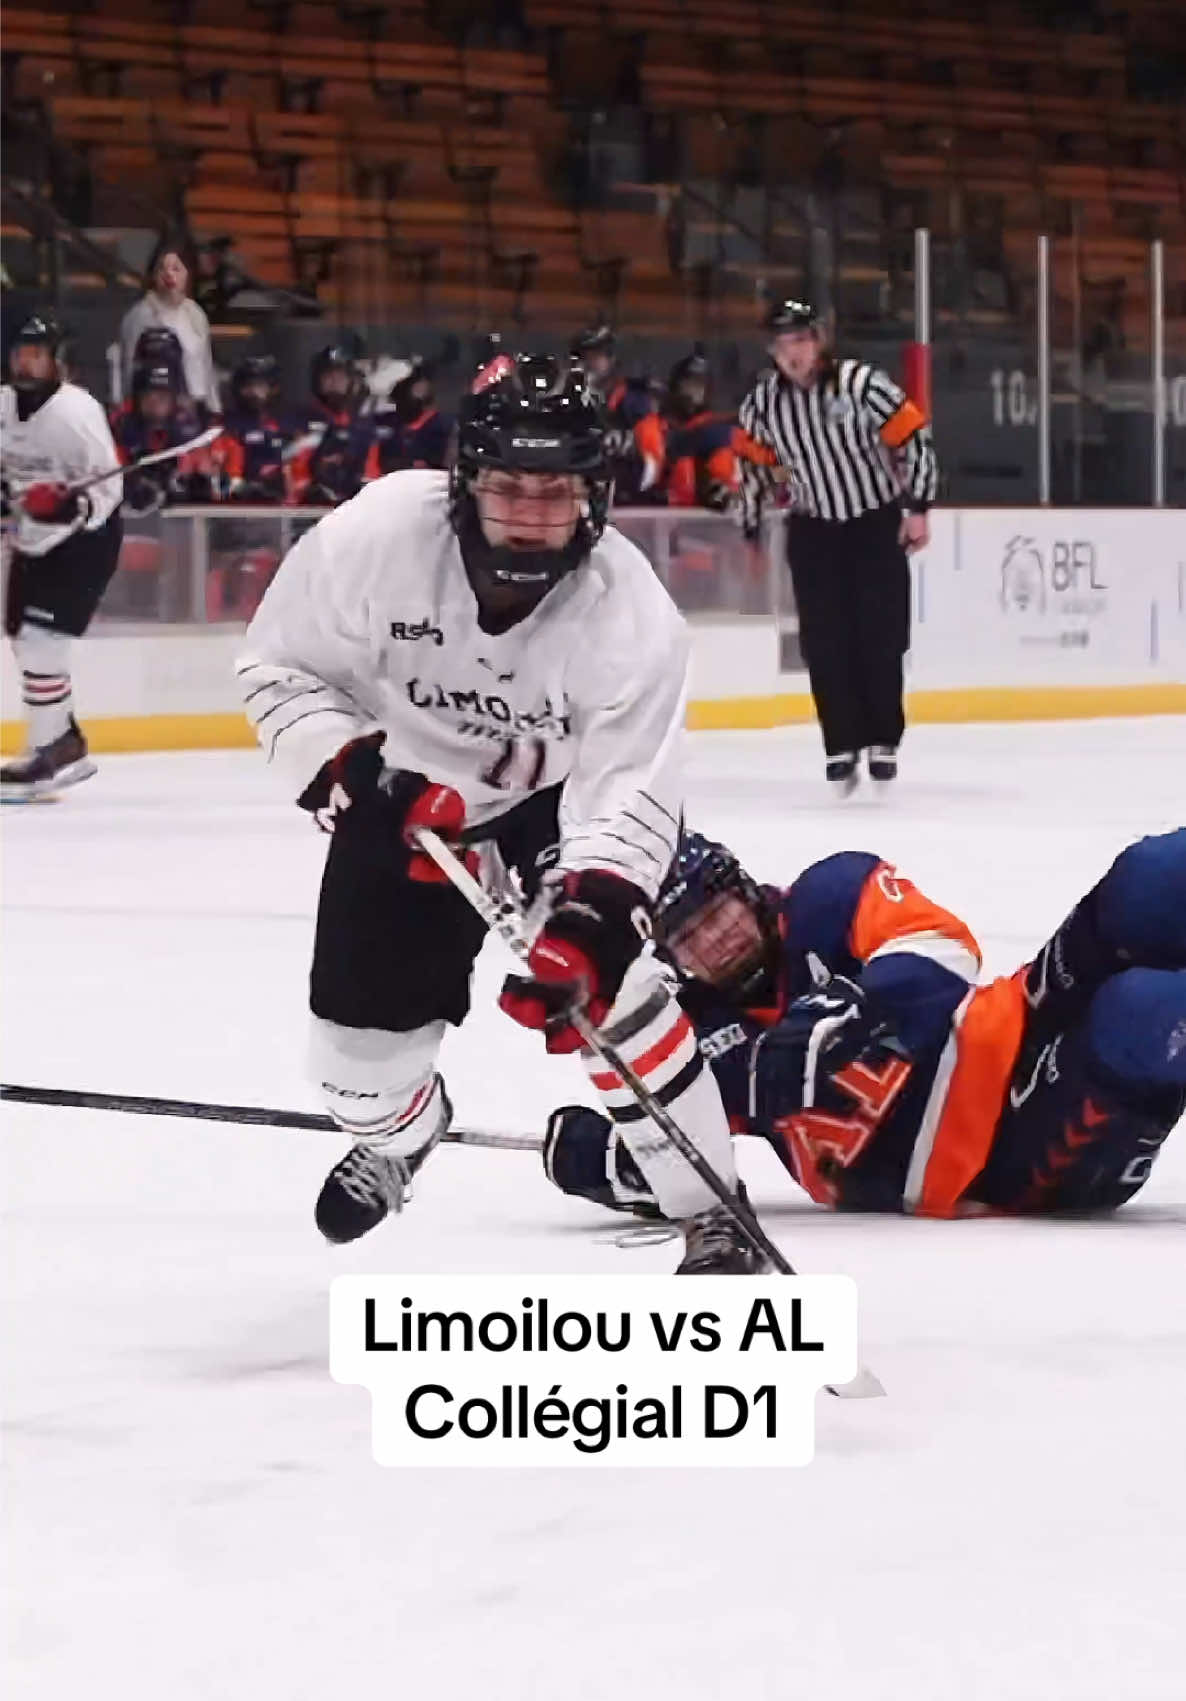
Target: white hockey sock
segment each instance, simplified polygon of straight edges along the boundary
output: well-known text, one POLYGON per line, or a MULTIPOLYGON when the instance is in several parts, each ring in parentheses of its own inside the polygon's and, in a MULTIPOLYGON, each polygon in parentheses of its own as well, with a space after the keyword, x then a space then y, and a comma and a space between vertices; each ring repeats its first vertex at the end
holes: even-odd
MULTIPOLYGON (((727 1119, 714 1076, 700 1055, 695 1032, 653 959, 641 958, 632 968, 602 1032, 670 1113, 712 1168, 733 1191, 738 1184, 727 1119)), ((591 1079, 613 1117, 620 1136, 651 1187, 664 1215, 673 1220, 686 1218, 718 1204, 715 1196, 650 1117, 644 1115, 628 1086, 598 1058, 586 1055, 584 1060, 591 1079)))
POLYGON ((22 675, 22 696, 28 719, 28 741, 30 748, 37 749, 52 743, 69 729, 73 708, 72 689, 69 665, 72 637, 23 624, 13 642, 14 650, 22 675))
POLYGON ((447 1024, 438 1021, 408 1032, 350 1028, 313 1016, 310 1040, 310 1070, 325 1098, 328 1111, 338 1125, 354 1139, 388 1155, 408 1156, 420 1149, 443 1125, 446 1101, 434 1068, 447 1024))

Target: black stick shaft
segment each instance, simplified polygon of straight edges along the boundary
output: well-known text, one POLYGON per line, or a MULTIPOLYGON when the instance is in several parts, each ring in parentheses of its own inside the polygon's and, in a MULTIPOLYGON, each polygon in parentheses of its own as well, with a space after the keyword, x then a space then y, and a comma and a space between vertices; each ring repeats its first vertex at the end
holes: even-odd
MULTIPOLYGON (((0 1099, 11 1102, 63 1108, 88 1109, 154 1116, 341 1133, 331 1118, 322 1114, 258 1106, 242 1106, 181 1099, 151 1097, 4 1083, 0 1085, 0 1099)), ((451 1128, 443 1137, 446 1143, 540 1152, 543 1143, 533 1136, 451 1128)))

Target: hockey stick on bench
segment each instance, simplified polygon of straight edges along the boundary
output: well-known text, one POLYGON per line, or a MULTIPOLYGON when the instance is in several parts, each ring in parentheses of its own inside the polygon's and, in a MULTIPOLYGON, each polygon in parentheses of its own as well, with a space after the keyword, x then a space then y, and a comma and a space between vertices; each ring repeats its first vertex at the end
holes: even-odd
MULTIPOLYGON (((329 1116, 307 1112, 255 1106, 242 1106, 181 1099, 151 1097, 5 1083, 0 1085, 0 1100, 44 1106, 100 1110, 136 1114, 337 1133, 342 1132, 329 1116)), ((451 1128, 442 1138, 445 1143, 540 1153, 543 1140, 532 1135, 451 1128)))
POLYGON ((118 476, 135 472, 143 468, 186 455, 209 445, 223 434, 223 426, 217 425, 208 428, 190 440, 161 450, 146 454, 125 465, 120 465, 89 477, 68 487, 70 495, 80 494, 101 483, 118 476))
MULTIPOLYGON (((798 1274, 777 1245, 767 1236, 751 1209, 741 1202, 641 1078, 579 1008, 574 1008, 568 1017, 586 1046, 627 1084, 643 1111, 660 1129, 721 1204, 751 1246, 772 1264, 778 1273, 793 1276, 798 1274)), ((522 911, 511 897, 496 901, 442 839, 430 829, 418 829, 414 835, 419 845, 521 961, 526 961, 529 950, 522 911)), ((870 1372, 860 1366, 855 1377, 848 1385, 828 1385, 828 1392, 843 1398, 865 1398, 884 1394, 884 1388, 870 1372)))

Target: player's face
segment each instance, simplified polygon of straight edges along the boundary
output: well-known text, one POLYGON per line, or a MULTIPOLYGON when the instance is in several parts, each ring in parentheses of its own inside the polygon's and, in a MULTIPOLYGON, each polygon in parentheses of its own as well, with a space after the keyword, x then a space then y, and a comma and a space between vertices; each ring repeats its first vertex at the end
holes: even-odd
POLYGON ((169 252, 161 256, 154 273, 154 281, 156 288, 163 296, 178 297, 184 294, 188 283, 188 271, 180 256, 175 253, 169 252))
POLYGON ((253 411, 263 411, 267 406, 270 398, 271 388, 268 382, 262 379, 256 379, 243 384, 240 389, 240 395, 245 405, 253 411))
POLYGON ((524 550, 562 549, 573 537, 580 515, 581 502, 585 494, 584 481, 576 475, 487 468, 479 474, 475 484, 475 497, 484 535, 490 546, 524 550))
POLYGON ((351 391, 351 375, 342 367, 332 367, 319 378, 318 391, 321 398, 326 402, 339 405, 345 402, 351 391))
POLYGON ((791 381, 805 385, 813 374, 820 350, 820 339, 817 332, 807 327, 783 332, 776 336, 770 346, 771 355, 780 372, 791 381))
POLYGON ((18 388, 25 386, 38 386, 51 383, 56 374, 53 352, 43 344, 26 343, 17 345, 10 353, 10 369, 14 382, 18 388))
POLYGON ((170 392, 155 388, 146 391, 140 398, 139 409, 141 416, 150 424, 156 426, 164 425, 171 419, 174 409, 174 397, 170 392))
POLYGON ((596 387, 600 388, 604 386, 613 371, 615 356, 606 350, 594 350, 583 356, 581 362, 589 382, 596 387))
POLYGON ((705 407, 707 398, 707 385, 703 379, 684 379, 677 388, 677 396, 685 411, 689 415, 699 412, 705 407))
POLYGON ((710 985, 726 985, 758 964, 764 950, 764 941, 757 917, 737 892, 726 892, 715 894, 698 912, 662 941, 664 951, 685 975, 710 985))

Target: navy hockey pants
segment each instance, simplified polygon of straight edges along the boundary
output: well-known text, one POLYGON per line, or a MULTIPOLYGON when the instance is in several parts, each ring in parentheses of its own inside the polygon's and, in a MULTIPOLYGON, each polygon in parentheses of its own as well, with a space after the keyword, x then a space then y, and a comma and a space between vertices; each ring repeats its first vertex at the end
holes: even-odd
POLYGON ((1026 971, 1028 1014, 1024 1040, 988 1162, 970 1191, 971 1198, 1007 1211, 1043 1212, 1111 1209, 1130 1199, 1147 1178, 1162 1143, 1186 1111, 1186 828, 1130 845, 1051 938, 1026 971))

